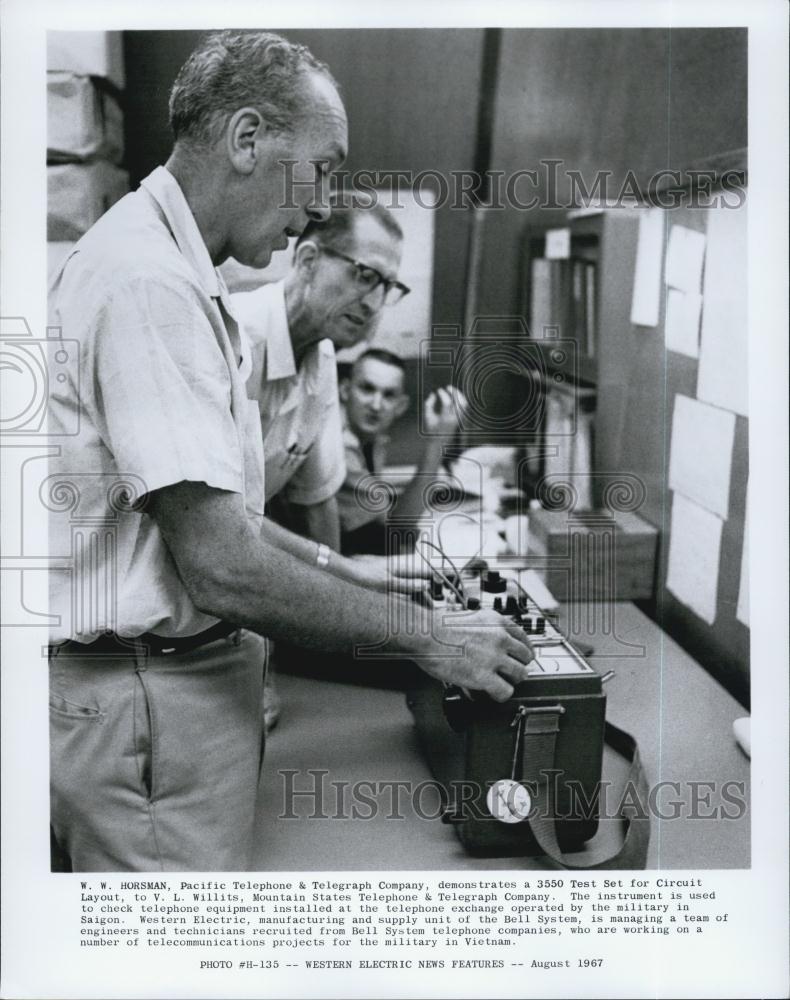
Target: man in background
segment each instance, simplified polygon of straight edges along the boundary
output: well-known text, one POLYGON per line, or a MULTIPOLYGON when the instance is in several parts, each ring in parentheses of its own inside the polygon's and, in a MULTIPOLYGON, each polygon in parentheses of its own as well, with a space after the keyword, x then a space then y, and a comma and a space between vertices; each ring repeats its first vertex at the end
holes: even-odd
POLYGON ((423 405, 422 428, 426 435, 419 452, 416 472, 388 512, 381 512, 379 476, 384 466, 387 436, 392 425, 408 409, 409 399, 405 391, 405 364, 399 357, 383 349, 371 348, 363 353, 353 365, 349 376, 340 386, 343 414, 346 475, 338 497, 341 526, 341 549, 346 554, 365 553, 382 554, 387 551, 387 518, 396 518, 400 529, 416 520, 424 511, 426 489, 440 468, 444 445, 452 440, 467 403, 460 391, 451 386, 439 389, 428 396, 423 405))
POLYGON ((340 524, 335 496, 346 477, 335 351, 354 346, 374 335, 384 306, 395 305, 410 290, 397 280, 403 233, 391 212, 371 199, 356 195, 353 204, 334 204, 329 220, 310 223, 297 241, 291 268, 284 280, 232 296, 234 310, 249 339, 252 353, 252 372, 248 382, 248 394, 258 402, 265 455, 266 500, 274 512, 315 541, 340 550, 340 524))
MULTIPOLYGON (((410 290, 396 279, 401 259, 403 231, 391 213, 372 198, 356 194, 353 201, 332 204, 332 215, 325 221, 311 221, 298 239, 290 271, 283 280, 232 295, 234 311, 250 342, 252 365, 247 394, 258 402, 265 458, 265 486, 267 510, 276 520, 339 553, 340 525, 336 495, 346 476, 335 351, 351 347, 373 336, 384 306, 397 304, 410 290)), ((273 728, 281 715, 281 702, 271 662, 263 691, 267 732, 273 728)), ((388 568, 382 563, 359 565, 359 583, 368 573, 371 586, 388 578, 388 568)), ((285 647, 278 647, 273 660, 290 657, 285 647)))

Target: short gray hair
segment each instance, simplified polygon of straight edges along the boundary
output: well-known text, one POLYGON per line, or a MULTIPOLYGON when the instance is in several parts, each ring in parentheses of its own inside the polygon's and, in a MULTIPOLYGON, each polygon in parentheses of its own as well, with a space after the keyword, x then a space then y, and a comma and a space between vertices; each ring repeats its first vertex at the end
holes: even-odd
POLYGON ((306 75, 312 72, 321 73, 339 90, 327 66, 315 58, 306 46, 294 44, 272 32, 227 30, 210 35, 189 57, 180 70, 171 90, 169 102, 170 124, 176 139, 199 144, 211 144, 219 139, 228 117, 243 106, 257 107, 271 128, 278 132, 292 132, 308 114, 308 97, 303 83, 306 75))

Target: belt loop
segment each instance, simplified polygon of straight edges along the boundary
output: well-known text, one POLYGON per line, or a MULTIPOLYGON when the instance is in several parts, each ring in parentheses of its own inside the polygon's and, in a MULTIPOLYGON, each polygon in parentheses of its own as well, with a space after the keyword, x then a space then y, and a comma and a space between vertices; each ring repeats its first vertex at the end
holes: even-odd
POLYGON ((233 645, 238 647, 241 643, 242 639, 242 631, 244 631, 240 628, 231 633, 230 637, 232 641, 233 645))
POLYGON ((138 638, 131 640, 134 646, 135 667, 137 672, 147 671, 148 665, 147 661, 149 656, 149 651, 145 643, 138 638))

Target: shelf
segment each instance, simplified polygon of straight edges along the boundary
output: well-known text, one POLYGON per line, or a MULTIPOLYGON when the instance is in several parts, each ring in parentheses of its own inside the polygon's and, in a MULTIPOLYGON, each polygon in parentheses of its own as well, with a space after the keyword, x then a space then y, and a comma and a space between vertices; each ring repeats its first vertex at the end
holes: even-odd
POLYGON ((594 384, 597 380, 597 365, 600 286, 599 262, 600 252, 599 219, 576 220, 569 228, 571 233, 569 255, 563 258, 545 257, 545 232, 527 237, 523 275, 524 286, 523 309, 533 341, 548 343, 544 355, 552 370, 561 372, 574 380, 594 384), (561 350, 562 342, 575 346, 575 350, 561 350), (558 352, 565 357, 561 361, 552 360, 552 354, 558 352))

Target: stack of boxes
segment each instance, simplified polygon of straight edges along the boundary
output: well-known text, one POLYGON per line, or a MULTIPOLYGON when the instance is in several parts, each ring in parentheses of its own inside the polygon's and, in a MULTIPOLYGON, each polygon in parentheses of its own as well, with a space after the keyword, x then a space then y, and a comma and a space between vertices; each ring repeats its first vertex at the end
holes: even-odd
POLYGON ((48 36, 47 73, 48 130, 47 143, 48 183, 48 274, 52 275, 73 245, 108 208, 129 190, 128 173, 119 167, 124 155, 123 122, 120 99, 124 84, 122 40, 120 32, 50 32, 48 36))

